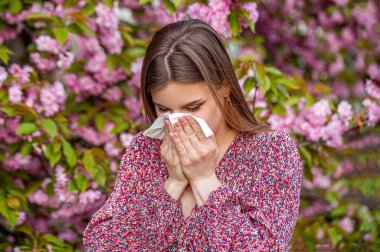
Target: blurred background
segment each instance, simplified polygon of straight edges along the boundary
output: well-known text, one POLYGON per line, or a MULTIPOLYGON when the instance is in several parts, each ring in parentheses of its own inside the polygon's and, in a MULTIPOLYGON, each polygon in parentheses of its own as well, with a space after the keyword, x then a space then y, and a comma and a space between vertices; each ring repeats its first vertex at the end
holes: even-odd
POLYGON ((380 1, 376 0, 278 0, 246 1, 216 0, 202 1, 168 0, 161 1, 139 0, 112 1, 108 0, 61 0, 43 1, 1 0, 0 8, 0 250, 5 251, 83 251, 82 234, 90 218, 105 202, 112 189, 123 153, 135 134, 148 126, 142 106, 140 80, 141 65, 146 48, 154 32, 166 24, 188 18, 199 18, 211 25, 224 39, 242 89, 257 119, 291 135, 297 140, 299 151, 304 163, 304 170, 299 217, 292 241, 292 251, 380 251, 380 245, 380 18, 380 1))

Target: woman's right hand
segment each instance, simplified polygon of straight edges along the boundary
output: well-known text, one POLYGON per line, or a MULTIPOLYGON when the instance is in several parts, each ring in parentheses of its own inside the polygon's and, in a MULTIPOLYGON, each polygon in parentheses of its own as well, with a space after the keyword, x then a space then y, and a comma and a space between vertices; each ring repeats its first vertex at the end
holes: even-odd
POLYGON ((173 127, 170 122, 169 119, 165 118, 165 134, 160 148, 160 152, 166 165, 168 170, 169 176, 165 183, 165 187, 169 193, 174 198, 178 200, 182 194, 186 187, 188 183, 188 181, 183 172, 181 167, 180 160, 179 156, 169 134, 174 132, 173 127))

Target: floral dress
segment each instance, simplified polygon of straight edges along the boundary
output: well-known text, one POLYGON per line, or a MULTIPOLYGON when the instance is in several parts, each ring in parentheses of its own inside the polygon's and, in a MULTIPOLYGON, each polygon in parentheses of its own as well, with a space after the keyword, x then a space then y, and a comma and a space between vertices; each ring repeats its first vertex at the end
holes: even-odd
POLYGON ((164 183, 168 176, 167 169, 160 153, 161 140, 144 136, 144 130, 135 135, 122 158, 113 190, 106 202, 91 218, 83 234, 83 240, 86 251, 289 251, 289 244, 293 234, 299 210, 301 183, 303 172, 303 163, 300 157, 296 141, 287 133, 280 131, 262 132, 255 136, 242 133, 236 135, 216 168, 216 174, 222 185, 210 194, 208 199, 202 206, 193 208, 189 217, 184 218, 180 201, 173 198, 165 191, 164 183))

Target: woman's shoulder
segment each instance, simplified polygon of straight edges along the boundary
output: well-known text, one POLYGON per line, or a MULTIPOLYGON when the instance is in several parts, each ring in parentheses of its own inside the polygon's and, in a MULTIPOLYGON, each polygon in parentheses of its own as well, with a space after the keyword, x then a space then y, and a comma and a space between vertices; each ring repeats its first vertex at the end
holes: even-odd
POLYGON ((155 155, 156 152, 158 147, 161 140, 154 138, 149 137, 144 135, 145 130, 141 130, 133 136, 125 152, 125 153, 130 152, 136 152, 144 154, 145 157, 151 157, 151 155, 155 155))
POLYGON ((271 131, 261 132, 253 136, 248 137, 249 147, 248 145, 246 149, 251 153, 249 153, 251 160, 256 159, 263 160, 264 156, 269 161, 275 159, 283 158, 292 156, 300 160, 299 149, 298 151, 297 142, 294 137, 292 137, 290 133, 278 130, 273 130, 271 131))
POLYGON ((283 131, 277 130, 272 130, 270 131, 260 132, 255 135, 251 135, 248 137, 248 141, 252 148, 268 148, 272 149, 274 148, 278 148, 282 146, 293 147, 297 145, 297 143, 295 139, 291 136, 291 134, 283 131))

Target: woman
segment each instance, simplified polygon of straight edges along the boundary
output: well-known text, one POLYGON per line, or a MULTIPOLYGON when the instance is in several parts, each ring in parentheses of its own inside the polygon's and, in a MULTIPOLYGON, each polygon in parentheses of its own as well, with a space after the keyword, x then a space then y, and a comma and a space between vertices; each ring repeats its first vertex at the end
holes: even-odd
POLYGON ((193 19, 172 23, 157 31, 147 49, 141 73, 143 102, 148 121, 152 122, 164 112, 184 112, 203 118, 215 134, 206 138, 198 123, 191 117, 183 117, 176 127, 167 122, 165 129, 166 133, 163 140, 144 136, 143 131, 136 134, 123 156, 113 191, 104 206, 93 215, 84 233, 83 243, 89 251, 133 251, 137 250, 164 251, 288 251, 298 214, 303 165, 294 139, 286 133, 272 130, 266 125, 259 124, 250 110, 240 87, 224 44, 214 29, 200 20, 193 19))

